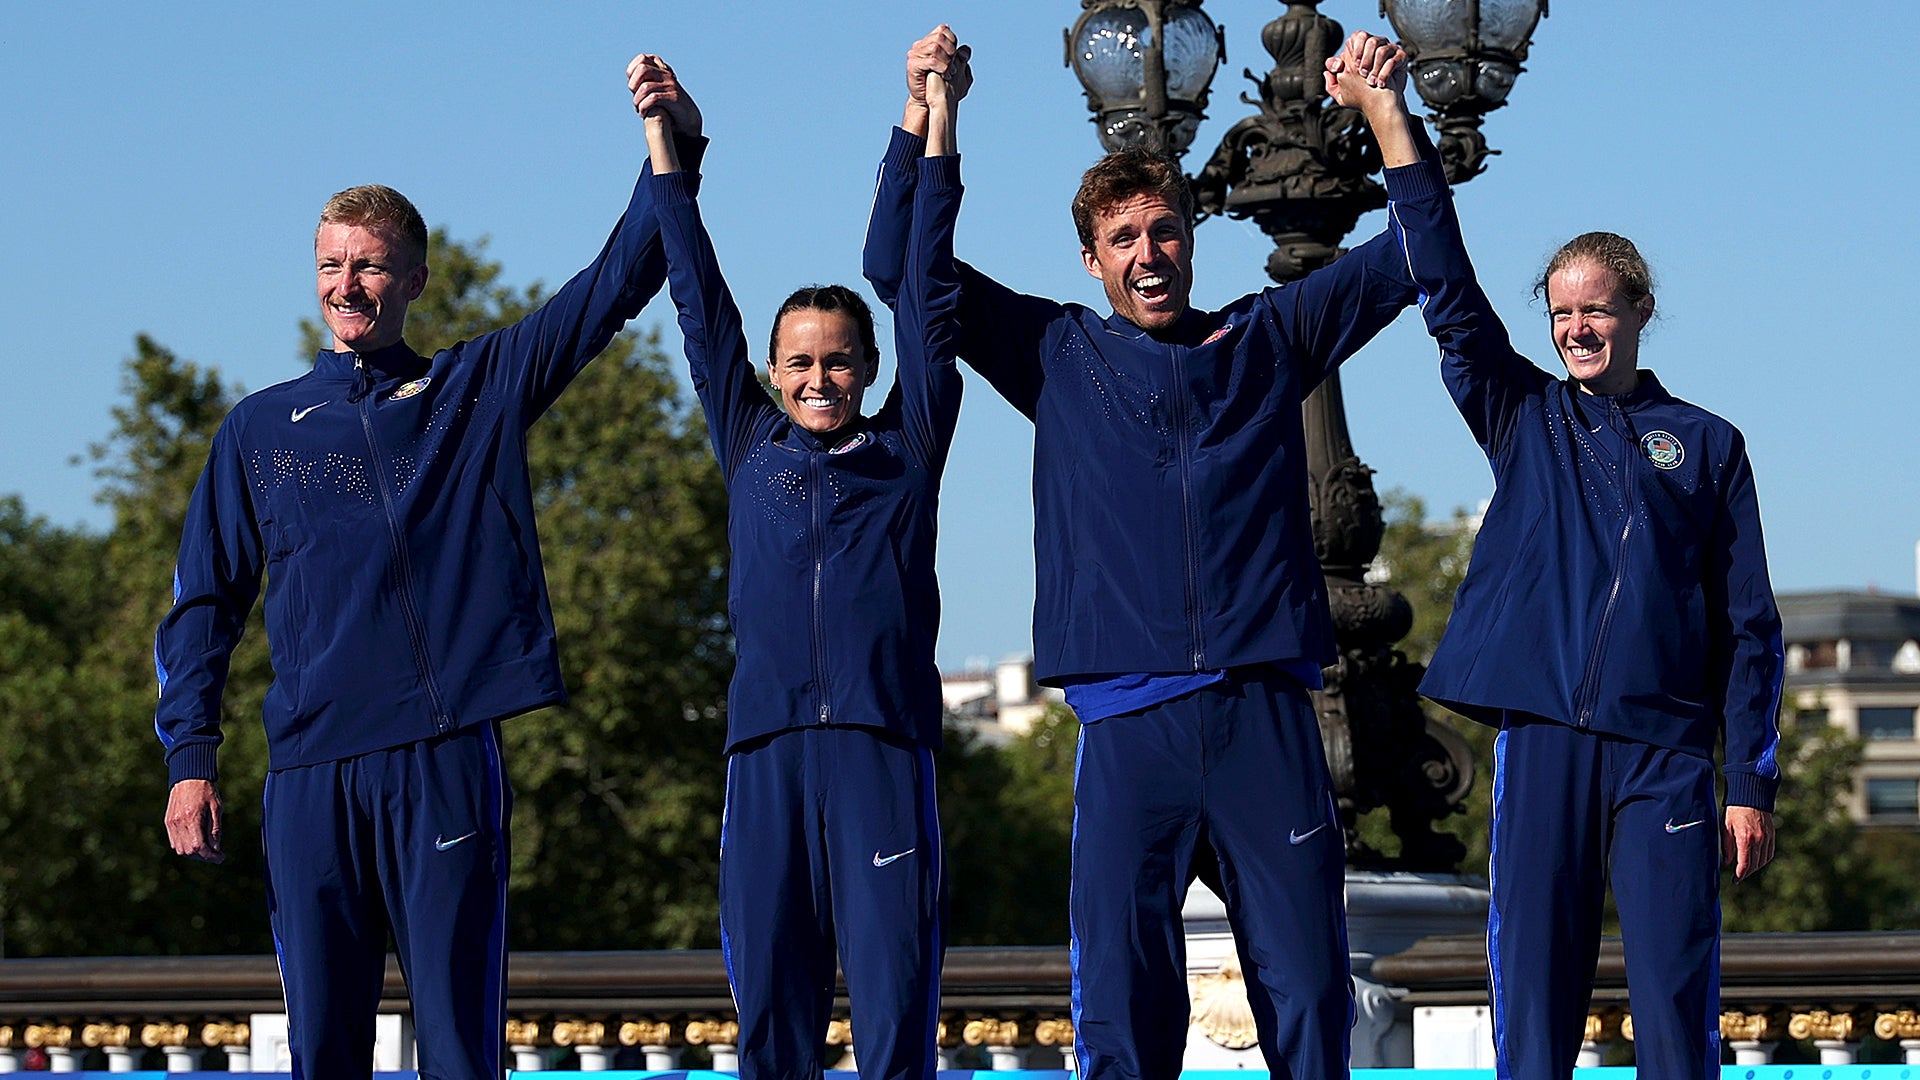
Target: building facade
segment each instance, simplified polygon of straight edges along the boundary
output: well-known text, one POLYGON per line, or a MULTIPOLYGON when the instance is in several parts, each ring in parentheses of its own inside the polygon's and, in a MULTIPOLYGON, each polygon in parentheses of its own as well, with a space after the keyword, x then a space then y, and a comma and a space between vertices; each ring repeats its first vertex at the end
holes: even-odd
POLYGON ((943 701, 948 714, 989 742, 1001 742, 1030 730, 1051 704, 1065 702, 1061 691, 1037 684, 1033 657, 1029 654, 1013 654, 989 667, 983 659, 970 662, 960 671, 942 673, 943 701))
POLYGON ((1873 826, 1920 828, 1920 597, 1861 592, 1784 593, 1778 597, 1786 645, 1786 705, 1799 711, 1789 722, 1839 727, 1866 741, 1865 755, 1857 777, 1851 809, 1856 819, 1873 826))

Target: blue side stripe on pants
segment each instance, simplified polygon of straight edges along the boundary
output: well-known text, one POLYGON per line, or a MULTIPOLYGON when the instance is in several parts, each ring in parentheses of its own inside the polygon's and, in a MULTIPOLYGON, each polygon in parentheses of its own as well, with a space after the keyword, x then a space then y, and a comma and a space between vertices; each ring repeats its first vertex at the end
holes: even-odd
MULTIPOLYGON (((1490 891, 1488 939, 1489 972, 1490 976, 1496 1067, 1496 1074, 1502 1078, 1512 1075, 1507 1046, 1503 1008, 1499 1007, 1503 994, 1503 985, 1499 946, 1500 918, 1498 902, 1499 831, 1490 827, 1489 887, 1490 891)), ((1496 737, 1492 814, 1496 822, 1503 804, 1506 774, 1505 762, 1508 733, 1504 726, 1496 737)))

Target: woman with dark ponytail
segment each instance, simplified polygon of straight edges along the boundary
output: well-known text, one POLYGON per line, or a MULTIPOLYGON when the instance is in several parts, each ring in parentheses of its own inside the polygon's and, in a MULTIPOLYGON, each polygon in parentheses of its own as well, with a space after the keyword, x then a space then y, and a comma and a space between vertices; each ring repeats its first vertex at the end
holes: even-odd
POLYGON ((809 286, 790 295, 775 315, 765 367, 779 404, 762 387, 696 201, 698 178, 679 171, 664 127, 649 121, 663 247, 688 362, 730 497, 730 597, 737 662, 728 700, 727 803, 722 825, 720 902, 723 951, 739 1015, 739 1061, 743 1080, 822 1076, 821 1050, 833 1007, 836 951, 851 999, 853 1044, 859 1071, 868 1080, 933 1077, 946 897, 932 755, 941 742, 943 701, 933 655, 940 610, 934 563, 938 491, 962 395, 948 327, 959 300, 951 240, 961 192, 952 134, 955 108, 968 83, 962 54, 930 77, 922 106, 932 124, 913 209, 913 252, 896 315, 897 378, 883 406, 869 417, 860 408, 880 363, 872 314, 859 295, 839 285, 809 286))

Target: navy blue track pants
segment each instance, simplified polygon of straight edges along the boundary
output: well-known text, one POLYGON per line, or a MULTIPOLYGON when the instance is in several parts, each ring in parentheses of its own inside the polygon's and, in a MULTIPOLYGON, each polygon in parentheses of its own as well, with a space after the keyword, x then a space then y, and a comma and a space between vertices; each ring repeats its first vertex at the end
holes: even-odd
POLYGON ((498 725, 474 725, 440 737, 338 761, 269 772, 264 795, 263 829, 271 920, 286 995, 294 1080, 348 1080, 371 1077, 375 1022, 390 928, 411 996, 422 1080, 499 1080, 504 1036, 505 923, 511 795, 501 763, 498 725))
POLYGON ((1347 1077, 1352 998, 1343 902, 1344 847, 1315 714, 1302 684, 1277 670, 1258 668, 1232 672, 1226 681, 1135 713, 1107 718, 1082 727, 1076 775, 1071 896, 1073 1010, 1079 1071, 1085 1080, 1172 1080, 1181 1070, 1190 1013, 1181 912, 1202 838, 1217 855, 1219 873, 1264 1056, 1275 1080, 1328 1080, 1347 1077))
POLYGON ((1571 1075, 1584 1032, 1599 944, 1605 884, 1610 877, 1622 930, 1639 1075, 1674 1080, 1720 1076, 1718 908, 1719 837, 1713 766, 1706 758, 1585 731, 1552 721, 1511 713, 1496 741, 1488 951, 1498 1076, 1503 1080, 1564 1080, 1571 1075))
POLYGON ((931 1080, 936 1071, 935 1042, 945 923, 944 853, 936 806, 932 752, 927 748, 873 728, 819 726, 784 731, 735 751, 728 759, 727 799, 722 831, 720 896, 723 949, 739 1017, 739 1055, 742 1080, 811 1080, 824 1072, 821 1051, 833 1004, 836 950, 847 983, 855 1057, 862 1080, 931 1080))

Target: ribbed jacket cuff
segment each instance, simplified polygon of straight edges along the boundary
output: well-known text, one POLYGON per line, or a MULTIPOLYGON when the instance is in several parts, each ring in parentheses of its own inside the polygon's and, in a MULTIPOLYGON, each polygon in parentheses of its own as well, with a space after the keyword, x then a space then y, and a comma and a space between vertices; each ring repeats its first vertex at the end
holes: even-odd
POLYGON ((217 780, 217 743, 194 742, 178 747, 168 755, 169 787, 183 780, 196 779, 212 781, 217 780))
POLYGON ((676 131, 673 136, 676 149, 683 171, 694 173, 699 172, 709 140, 703 135, 684 135, 676 131))
POLYGON ((920 182, 935 190, 942 190, 960 187, 960 155, 954 154, 937 157, 923 157, 919 159, 919 170, 920 182))
POLYGON ((664 206, 680 205, 694 201, 698 188, 699 174, 684 169, 680 171, 666 174, 655 174, 652 179, 654 196, 657 202, 664 206))
POLYGON ((1747 807, 1771 813, 1774 809, 1779 781, 1744 772, 1729 772, 1725 774, 1726 784, 1726 801, 1729 806, 1747 807))
POLYGON ((1420 161, 1409 165, 1386 169, 1383 173, 1389 199, 1396 202, 1409 201, 1431 197, 1445 192, 1449 189, 1438 161, 1432 158, 1423 157, 1420 161))
POLYGON ((925 138, 911 134, 901 127, 895 126, 892 130, 890 142, 882 161, 883 166, 912 172, 915 167, 914 162, 925 155, 925 138))

